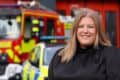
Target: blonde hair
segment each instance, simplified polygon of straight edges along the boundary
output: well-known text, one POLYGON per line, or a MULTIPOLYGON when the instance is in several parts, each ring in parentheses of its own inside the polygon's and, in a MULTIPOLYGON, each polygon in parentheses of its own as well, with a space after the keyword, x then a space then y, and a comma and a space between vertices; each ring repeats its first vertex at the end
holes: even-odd
POLYGON ((72 27, 71 32, 70 39, 69 39, 67 44, 64 49, 59 52, 59 56, 61 56, 61 62, 69 62, 74 56, 76 51, 77 45, 76 31, 77 31, 78 24, 83 17, 88 16, 92 18, 95 24, 97 31, 96 39, 94 43, 94 48, 95 48, 99 47, 99 43, 101 45, 107 46, 111 46, 111 43, 109 39, 102 29, 102 22, 100 14, 98 14, 98 12, 91 9, 85 8, 81 8, 80 7, 79 12, 75 17, 75 19, 73 23, 73 29, 72 27))

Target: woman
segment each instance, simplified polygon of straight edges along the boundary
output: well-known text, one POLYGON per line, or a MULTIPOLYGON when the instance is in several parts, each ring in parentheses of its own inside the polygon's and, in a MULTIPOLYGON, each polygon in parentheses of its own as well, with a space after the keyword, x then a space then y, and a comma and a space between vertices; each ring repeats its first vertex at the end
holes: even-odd
POLYGON ((76 16, 74 21, 73 26, 71 33, 71 37, 67 45, 62 49, 58 51, 57 52, 53 58, 49 67, 48 79, 51 80, 120 80, 120 62, 119 64, 120 58, 120 52, 118 48, 112 47, 111 43, 107 36, 105 34, 102 29, 101 17, 96 11, 86 8, 82 8, 78 14, 76 16))

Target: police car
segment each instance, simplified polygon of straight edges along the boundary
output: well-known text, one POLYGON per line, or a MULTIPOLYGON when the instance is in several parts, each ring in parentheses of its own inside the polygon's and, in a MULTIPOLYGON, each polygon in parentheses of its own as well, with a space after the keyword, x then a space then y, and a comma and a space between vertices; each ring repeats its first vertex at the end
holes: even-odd
MULTIPOLYGON (((56 52, 57 50, 65 46, 65 43, 40 43, 36 45, 32 50, 29 56, 27 61, 23 64, 23 69, 22 74, 23 80, 48 80, 48 70, 50 62, 53 56, 56 52)), ((61 37, 56 37, 59 38, 61 37)), ((45 37, 44 38, 45 40, 45 37)), ((48 37, 47 38, 48 40, 48 37)))

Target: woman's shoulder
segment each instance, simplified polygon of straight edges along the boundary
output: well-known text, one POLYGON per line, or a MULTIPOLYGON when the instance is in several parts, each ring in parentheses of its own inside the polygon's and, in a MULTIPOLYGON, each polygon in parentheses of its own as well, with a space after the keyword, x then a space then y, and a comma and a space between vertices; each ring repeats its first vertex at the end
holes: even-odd
POLYGON ((57 61, 61 61, 60 60, 59 52, 64 48, 61 48, 57 50, 52 58, 51 62, 54 63, 57 61))
POLYGON ((56 51, 54 57, 53 55, 53 59, 55 57, 59 57, 59 53, 62 49, 63 51, 63 48, 61 48, 56 51))
MULTIPOLYGON (((119 63, 120 59, 120 48, 114 47, 116 46, 110 46, 112 47, 107 47, 103 50, 106 51, 104 53, 106 56, 105 60, 107 61, 105 61, 106 65, 106 73, 111 76, 111 75, 115 78, 117 79, 118 77, 118 80, 120 80, 120 61, 119 63)), ((113 80, 113 79, 112 78, 112 80, 113 80)))
POLYGON ((120 48, 114 47, 116 46, 112 46, 108 47, 106 46, 104 47, 102 53, 103 51, 103 55, 104 53, 106 57, 108 59, 120 58, 120 48))
POLYGON ((120 52, 120 48, 118 48, 114 46, 104 46, 103 51, 111 53, 115 52, 113 53, 117 52, 120 52))

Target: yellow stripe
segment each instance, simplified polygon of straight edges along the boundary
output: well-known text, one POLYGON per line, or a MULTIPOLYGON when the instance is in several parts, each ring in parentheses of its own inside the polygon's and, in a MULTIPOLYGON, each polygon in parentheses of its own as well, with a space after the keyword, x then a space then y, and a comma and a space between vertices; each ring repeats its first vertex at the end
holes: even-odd
POLYGON ((11 49, 7 49, 6 51, 8 55, 8 58, 9 56, 12 60, 14 58, 14 54, 12 50, 11 49))
POLYGON ((19 54, 23 53, 21 51, 20 45, 16 45, 14 48, 14 50, 16 50, 19 54))
POLYGON ((23 75, 23 80, 28 80, 28 74, 30 66, 30 63, 29 62, 25 62, 25 64, 23 69, 23 73, 22 77, 23 75))
POLYGON ((18 45, 17 45, 13 48, 17 51, 20 50, 20 46, 18 45))
POLYGON ((14 55, 14 62, 19 63, 20 63, 21 60, 20 59, 18 56, 14 55))
POLYGON ((9 40, 8 42, 0 42, 0 48, 10 48, 12 44, 9 40))
POLYGON ((36 71, 32 70, 30 72, 30 80, 34 80, 35 72, 36 71))
POLYGON ((40 75, 37 80, 44 80, 44 77, 41 75, 40 75))
POLYGON ((29 42, 25 42, 23 39, 22 42, 21 47, 22 53, 25 52, 30 52, 32 50, 33 46, 35 46, 36 43, 35 40, 30 40, 29 42))
POLYGON ((14 55, 14 53, 11 49, 7 49, 6 51, 8 55, 9 58, 10 56, 11 60, 12 58, 14 62, 19 63, 20 61, 19 57, 16 55, 14 55))
POLYGON ((22 74, 23 78, 21 79, 25 80, 28 80, 27 77, 28 79, 27 72, 25 69, 23 72, 23 76, 22 74))

